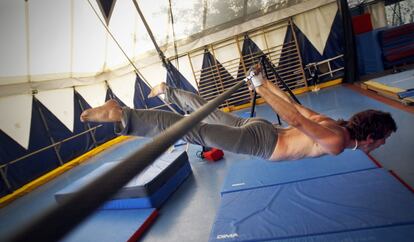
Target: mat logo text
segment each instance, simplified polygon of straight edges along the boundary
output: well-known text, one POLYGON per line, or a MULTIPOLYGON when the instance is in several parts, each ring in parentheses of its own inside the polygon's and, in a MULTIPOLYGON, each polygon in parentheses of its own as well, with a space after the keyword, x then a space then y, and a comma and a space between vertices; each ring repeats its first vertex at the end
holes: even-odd
POLYGON ((230 234, 223 234, 217 235, 217 237, 215 238, 220 239, 230 239, 238 237, 238 234, 237 233, 234 233, 230 234))

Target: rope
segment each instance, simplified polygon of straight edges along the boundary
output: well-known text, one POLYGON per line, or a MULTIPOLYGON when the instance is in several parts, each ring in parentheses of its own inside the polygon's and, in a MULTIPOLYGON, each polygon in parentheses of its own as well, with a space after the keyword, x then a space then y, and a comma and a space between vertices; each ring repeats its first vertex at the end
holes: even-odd
POLYGON ((72 197, 58 205, 54 205, 25 224, 13 232, 11 236, 6 241, 20 242, 33 241, 58 241, 66 234, 95 210, 99 208, 104 202, 114 196, 119 189, 126 185, 129 181, 143 170, 178 140, 219 106, 225 100, 229 97, 239 88, 244 85, 244 81, 241 81, 203 106, 195 112, 183 118, 162 133, 154 137, 153 140, 129 156, 123 161, 84 187, 72 197), (141 160, 138 163, 137 159, 141 160))
MULTIPOLYGON (((121 51, 125 57, 134 69, 136 74, 141 76, 143 77, 143 76, 138 69, 134 63, 128 56, 119 43, 114 36, 105 23, 100 17, 98 13, 95 9, 90 1, 91 0, 87 0, 90 6, 97 17, 101 23, 113 40, 118 47, 121 51)), ((163 101, 168 108, 175 113, 178 113, 170 104, 161 99, 159 100, 163 101)), ((143 81, 150 87, 152 86, 145 80, 145 78, 142 78, 143 81)), ((141 91, 141 95, 144 101, 145 98, 141 91)))

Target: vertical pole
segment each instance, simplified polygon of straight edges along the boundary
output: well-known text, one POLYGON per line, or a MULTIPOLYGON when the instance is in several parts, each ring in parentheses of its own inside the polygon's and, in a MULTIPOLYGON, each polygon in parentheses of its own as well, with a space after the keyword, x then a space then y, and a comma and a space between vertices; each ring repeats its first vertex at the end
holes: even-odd
POLYGON ((11 185, 7 178, 6 171, 7 167, 6 165, 5 170, 2 169, 4 168, 0 168, 0 173, 2 178, 5 183, 8 190, 9 191, 11 192, 13 190, 11 185))
POLYGON ((191 58, 189 52, 187 55, 190 65, 193 75, 195 81, 197 86, 197 90, 199 94, 199 92, 200 86, 198 81, 197 80, 197 79, 194 69, 191 58))
MULTIPOLYGON (((89 122, 86 122, 86 125, 89 130, 90 130, 89 132, 91 136, 91 138, 93 142, 94 147, 97 147, 98 146, 97 143, 94 133, 94 131, 89 129, 91 129, 90 123, 89 125, 89 122)), ((85 110, 80 100, 78 98, 78 103, 80 107, 82 112, 85 110)))
POLYGON ((60 165, 63 165, 63 161, 61 157, 59 152, 59 148, 54 144, 56 144, 48 126, 42 110, 41 109, 38 102, 40 102, 34 97, 33 97, 36 103, 37 107, 38 110, 43 123, 45 130, 46 128, 46 134, 47 132, 50 141, 53 146, 55 153, 58 159, 60 165))
MULTIPOLYGON (((218 63, 216 62, 216 58, 214 53, 214 49, 212 45, 211 44, 212 56, 214 57, 213 62, 214 60, 214 66, 217 72, 219 81, 222 91, 222 92, 218 94, 220 94, 224 92, 225 90, 223 80, 221 76, 221 73, 219 68, 218 67, 218 63)), ((226 105, 229 109, 230 106, 228 102, 228 100, 225 100, 226 105)))
POLYGON ((302 59, 300 54, 300 50, 299 50, 297 38, 293 27, 292 19, 289 20, 289 25, 291 29, 295 45, 295 49, 299 60, 300 66, 300 72, 302 76, 302 80, 304 80, 305 86, 308 87, 307 81, 306 78, 304 71, 302 59))

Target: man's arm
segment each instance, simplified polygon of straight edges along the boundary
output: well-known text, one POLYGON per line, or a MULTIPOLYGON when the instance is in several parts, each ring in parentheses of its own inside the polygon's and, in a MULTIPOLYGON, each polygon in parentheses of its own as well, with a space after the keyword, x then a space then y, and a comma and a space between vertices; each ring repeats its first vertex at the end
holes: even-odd
POLYGON ((281 117, 284 120, 290 125, 298 129, 313 140, 323 147, 325 151, 331 154, 338 154, 342 152, 344 147, 344 140, 341 131, 332 129, 326 126, 314 121, 310 119, 304 115, 291 103, 282 98, 278 95, 274 94, 271 90, 267 89, 265 85, 256 87, 257 93, 261 95, 271 107, 274 111, 278 113, 281 117))
POLYGON ((274 94, 278 96, 294 106, 301 114, 307 118, 313 118, 316 116, 320 116, 320 114, 295 102, 292 98, 279 88, 279 86, 270 81, 266 79, 263 84, 266 88, 267 88, 274 94))

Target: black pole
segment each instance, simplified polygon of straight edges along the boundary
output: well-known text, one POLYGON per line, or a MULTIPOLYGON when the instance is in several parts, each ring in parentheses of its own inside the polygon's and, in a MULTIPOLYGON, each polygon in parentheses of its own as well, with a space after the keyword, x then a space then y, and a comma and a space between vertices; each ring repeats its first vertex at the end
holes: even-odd
POLYGON ((346 0, 337 0, 338 10, 342 20, 343 37, 344 41, 343 46, 344 44, 344 58, 345 62, 344 69, 344 82, 348 83, 352 83, 358 81, 359 77, 357 64, 357 60, 356 47, 353 30, 352 23, 352 17, 349 10, 348 1, 346 0))
POLYGON ((253 97, 252 102, 251 106, 252 104, 251 110, 250 117, 254 117, 255 109, 256 104, 257 94, 256 90, 253 91, 253 97))
MULTIPOLYGON (((266 67, 265 62, 266 56, 264 55, 260 58, 260 62, 263 68, 266 79, 269 79, 269 77, 266 67)), ((280 117, 277 112, 276 114, 279 126, 280 125, 282 125, 280 117)))
POLYGON ((78 224, 88 217, 93 211, 97 209, 107 200, 114 196, 119 189, 126 185, 129 181, 143 170, 178 140, 219 106, 222 102, 228 98, 239 88, 245 84, 244 80, 238 83, 188 116, 184 117, 179 121, 171 126, 162 133, 156 136, 147 144, 129 156, 110 170, 88 184, 70 198, 57 205, 52 206, 42 213, 28 221, 22 226, 13 232, 6 241, 18 242, 35 241, 40 241, 44 242, 53 241, 58 241, 78 224))
POLYGON ((269 66, 273 73, 276 77, 276 81, 282 83, 283 87, 286 89, 289 94, 294 100, 296 102, 299 104, 301 104, 300 102, 295 95, 288 86, 281 78, 275 68, 269 60, 267 60, 266 56, 262 56, 263 66, 266 71, 266 64, 269 66))

